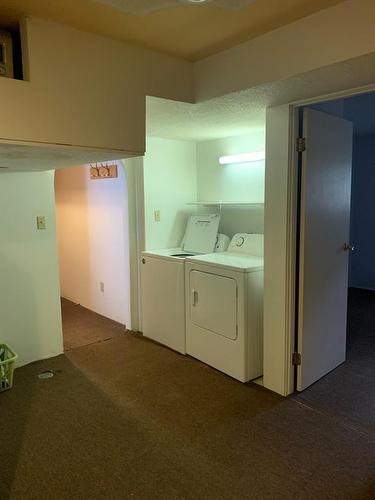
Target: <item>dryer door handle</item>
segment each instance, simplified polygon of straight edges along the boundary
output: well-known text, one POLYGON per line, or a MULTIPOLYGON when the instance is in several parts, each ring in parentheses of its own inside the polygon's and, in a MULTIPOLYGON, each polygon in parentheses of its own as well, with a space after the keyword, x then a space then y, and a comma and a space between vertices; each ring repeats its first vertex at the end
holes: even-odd
POLYGON ((196 305, 198 302, 198 294, 197 290, 193 289, 192 288, 191 294, 192 292, 192 306, 196 306, 196 305))

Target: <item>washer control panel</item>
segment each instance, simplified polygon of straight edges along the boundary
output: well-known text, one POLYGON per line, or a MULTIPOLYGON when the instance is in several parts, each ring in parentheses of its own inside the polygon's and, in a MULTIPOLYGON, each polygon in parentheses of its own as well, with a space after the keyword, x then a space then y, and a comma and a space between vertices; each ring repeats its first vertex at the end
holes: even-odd
POLYGON ((230 243, 227 251, 232 253, 236 253, 252 255, 256 256, 263 257, 264 246, 263 243, 264 238, 263 234, 236 233, 233 237, 230 243))
POLYGON ((238 236, 234 242, 234 245, 237 247, 242 247, 244 244, 245 240, 245 236, 239 235, 238 236))

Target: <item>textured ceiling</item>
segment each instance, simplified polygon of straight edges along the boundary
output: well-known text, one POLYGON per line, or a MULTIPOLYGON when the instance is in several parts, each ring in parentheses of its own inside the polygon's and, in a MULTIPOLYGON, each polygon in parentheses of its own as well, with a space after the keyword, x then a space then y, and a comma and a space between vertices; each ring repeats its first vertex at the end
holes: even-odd
POLYGON ((193 3, 182 0, 0 0, 0 25, 14 25, 22 15, 30 15, 66 24, 85 31, 91 32, 194 61, 221 51, 295 21, 311 14, 339 3, 345 0, 213 0, 202 3, 193 3))
POLYGON ((191 104, 156 98, 147 98, 146 107, 146 132, 148 136, 187 140, 201 141, 243 134, 256 129, 265 129, 265 109, 263 99, 259 103, 253 98, 250 102, 246 92, 232 94, 203 103, 191 104))
POLYGON ((191 5, 196 2, 196 6, 201 6, 211 4, 211 6, 220 8, 231 11, 241 9, 248 6, 256 1, 263 1, 261 0, 95 0, 96 2, 109 5, 130 14, 139 15, 148 14, 155 11, 172 7, 177 7, 183 5, 191 5))
MULTIPOLYGON (((147 98, 147 135, 169 138, 193 140, 200 141, 240 134, 264 127, 265 109, 271 106, 295 102, 359 87, 373 86, 375 79, 375 54, 370 54, 325 67, 299 75, 289 79, 259 86, 241 92, 229 94, 224 97, 196 104, 178 103, 161 99, 147 98)), ((356 132, 362 134, 375 133, 375 92, 369 96, 357 97, 348 100, 348 117, 354 121, 356 132)))
POLYGON ((97 162, 119 158, 124 156, 124 152, 115 152, 91 150, 90 149, 53 145, 41 145, 9 143, 0 143, 0 173, 14 171, 40 171, 79 165, 95 161, 97 162))

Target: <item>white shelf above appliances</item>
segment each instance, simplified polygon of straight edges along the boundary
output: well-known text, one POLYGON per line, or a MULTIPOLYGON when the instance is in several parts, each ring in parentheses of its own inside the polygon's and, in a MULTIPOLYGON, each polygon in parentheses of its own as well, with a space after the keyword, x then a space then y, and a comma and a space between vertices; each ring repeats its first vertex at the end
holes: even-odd
POLYGON ((218 207, 225 206, 244 206, 263 207, 265 203, 256 203, 245 201, 195 201, 197 202, 192 202, 186 203, 191 206, 193 205, 198 206, 220 206, 218 207))

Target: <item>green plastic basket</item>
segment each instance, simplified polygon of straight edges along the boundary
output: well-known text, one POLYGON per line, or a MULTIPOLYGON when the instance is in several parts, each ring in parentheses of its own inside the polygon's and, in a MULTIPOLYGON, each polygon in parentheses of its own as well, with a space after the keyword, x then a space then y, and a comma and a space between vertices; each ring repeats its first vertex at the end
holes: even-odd
POLYGON ((0 344, 0 393, 11 388, 13 384, 14 368, 14 364, 18 356, 7 344, 0 344))

